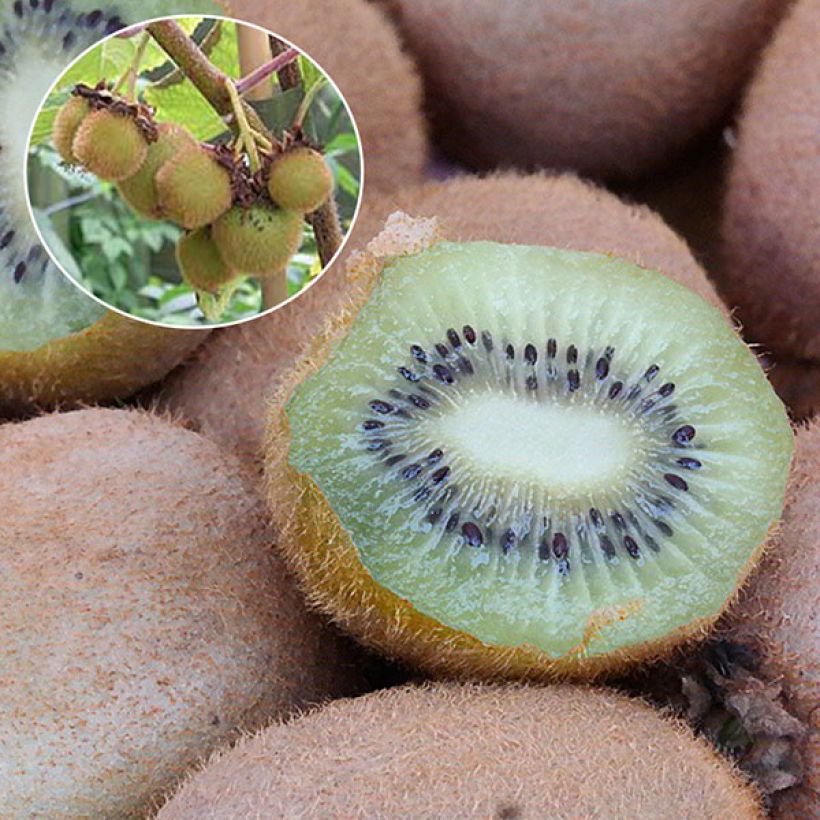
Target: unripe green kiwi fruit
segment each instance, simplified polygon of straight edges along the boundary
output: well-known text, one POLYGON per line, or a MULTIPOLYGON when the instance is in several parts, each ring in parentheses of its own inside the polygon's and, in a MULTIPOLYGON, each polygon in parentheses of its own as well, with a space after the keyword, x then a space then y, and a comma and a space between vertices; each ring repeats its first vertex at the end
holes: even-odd
POLYGON ((451 156, 478 169, 506 165, 567 168, 608 179, 634 178, 658 167, 727 112, 787 0, 657 0, 651 3, 567 2, 563 0, 513 0, 501 4, 493 0, 386 0, 410 49, 419 62, 440 141, 451 156))
POLYGON ((241 464, 198 435, 152 415, 134 411, 90 409, 0 426, 0 485, 5 502, 0 538, 0 722, 3 750, 0 772, 0 815, 4 818, 146 817, 153 802, 196 762, 238 734, 324 698, 358 691, 359 675, 352 655, 306 611, 271 547, 257 497, 247 484, 241 464))
POLYGON ((183 279, 192 287, 200 291, 215 292, 237 275, 225 264, 211 236, 210 227, 204 227, 189 233, 179 239, 176 248, 176 257, 183 279))
POLYGON ((412 59, 402 48, 394 28, 380 9, 365 0, 313 0, 309 3, 271 3, 267 0, 232 0, 228 4, 234 15, 243 20, 260 26, 296 44, 321 66, 338 86, 350 107, 357 124, 367 165, 367 191, 391 191, 424 179, 428 151, 425 120, 421 113, 421 84, 412 59), (350 59, 351 52, 357 55, 355 62, 350 59))
POLYGON ((289 211, 260 202, 248 208, 235 206, 221 216, 212 226, 212 236, 225 262, 233 269, 263 277, 280 271, 299 248, 302 240, 303 221, 301 213, 289 211))
POLYGON ((122 181, 117 186, 121 196, 140 215, 152 219, 161 219, 163 214, 159 204, 156 183, 156 176, 158 169, 179 152, 188 147, 196 147, 196 143, 191 133, 184 127, 174 123, 160 123, 157 128, 158 136, 157 140, 149 145, 146 158, 137 173, 122 181))
POLYGON ((783 820, 812 817, 820 804, 820 633, 817 622, 820 605, 820 457, 820 426, 816 424, 797 431, 795 456, 787 501, 780 528, 765 559, 750 580, 740 599, 729 615, 727 636, 754 649, 760 661, 760 669, 766 678, 782 685, 789 711, 805 723, 806 734, 801 743, 804 773, 804 783, 773 795, 774 817, 783 820))
POLYGON ((728 181, 722 227, 724 256, 718 282, 729 304, 737 308, 747 338, 780 356, 820 360, 820 158, 820 1, 799 0, 776 34, 749 89, 740 116, 736 146, 728 181))
POLYGON ((756 792, 718 754, 683 725, 665 718, 644 703, 607 690, 565 686, 538 688, 442 684, 388 689, 351 700, 338 701, 287 724, 272 726, 219 755, 204 769, 192 776, 158 814, 158 820, 233 820, 241 817, 404 818, 696 818, 758 820, 764 816, 756 792))
MULTIPOLYGON (((486 239, 519 243, 545 243, 565 247, 616 253, 642 265, 664 271, 722 309, 722 303, 686 245, 650 209, 628 205, 602 189, 571 176, 521 175, 509 173, 485 178, 464 177, 446 182, 431 182, 403 190, 391 196, 366 198, 346 247, 354 248, 373 235, 389 214, 397 208, 418 216, 439 216, 448 234, 463 240, 486 239)), ((164 385, 161 398, 165 407, 197 423, 201 430, 222 443, 252 457, 258 455, 262 441, 266 400, 328 318, 350 293, 343 269, 345 254, 303 294, 271 316, 227 330, 212 338, 191 365, 178 371, 164 385)))
POLYGON ((273 202, 283 209, 305 213, 313 212, 329 199, 333 191, 333 175, 323 156, 317 151, 305 146, 299 146, 283 153, 276 157, 271 165, 268 180, 268 192, 273 202))
POLYGON ((190 230, 205 226, 217 219, 231 207, 232 192, 230 175, 226 169, 217 163, 208 151, 198 145, 179 147, 173 155, 160 166, 155 176, 156 191, 160 210, 165 217, 190 230))
POLYGON ((115 113, 110 110, 96 110, 88 114, 82 121, 76 131, 72 146, 72 152, 83 166, 102 180, 115 182, 128 178, 137 172, 146 158, 148 145, 135 120, 131 116, 115 113))
POLYGON ((68 163, 74 164, 78 162, 72 148, 73 141, 80 124, 89 112, 89 103, 80 96, 71 96, 67 102, 59 109, 54 121, 52 135, 55 147, 63 160, 68 163))

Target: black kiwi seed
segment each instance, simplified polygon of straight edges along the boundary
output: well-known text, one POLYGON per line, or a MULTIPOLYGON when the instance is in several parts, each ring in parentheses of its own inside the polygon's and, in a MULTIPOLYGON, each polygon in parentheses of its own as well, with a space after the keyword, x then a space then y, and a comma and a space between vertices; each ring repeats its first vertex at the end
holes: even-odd
POLYGON ((367 402, 368 411, 381 418, 367 417, 359 425, 365 450, 388 469, 405 462, 393 475, 412 483, 412 501, 423 505, 422 518, 445 533, 459 533, 467 547, 495 546, 505 555, 530 550, 561 575, 569 575, 573 551, 585 552, 596 543, 607 560, 616 560, 620 547, 633 559, 661 551, 663 539, 674 537, 675 500, 662 493, 664 487, 687 493, 690 485, 678 472, 701 470, 703 462, 690 456, 675 457, 665 441, 684 447, 694 441, 696 429, 681 418, 679 405, 665 401, 676 391, 674 381, 663 381, 656 390, 642 397, 645 385, 660 376, 661 365, 654 363, 640 370, 616 374, 613 364, 615 348, 607 345, 601 353, 568 344, 562 362, 557 359, 559 346, 555 337, 547 340, 543 363, 539 364, 539 349, 534 342, 523 342, 517 360, 515 344, 507 340, 497 353, 491 332, 465 323, 460 334, 453 327, 443 330, 450 347, 438 341, 430 344, 440 361, 433 363, 422 345, 411 345, 409 360, 395 369, 397 384, 415 384, 412 394, 387 384, 384 396, 367 402), (618 510, 609 508, 605 515, 594 505, 559 531, 554 528, 550 511, 540 517, 541 527, 532 528, 532 510, 517 514, 514 520, 508 518, 480 483, 467 488, 456 464, 445 462, 445 445, 421 453, 413 432, 417 418, 403 408, 439 413, 446 405, 439 385, 456 385, 456 376, 467 388, 472 377, 501 379, 505 391, 523 383, 535 401, 555 401, 562 391, 578 394, 599 405, 618 399, 611 412, 651 419, 649 429, 659 436, 655 472, 650 473, 649 484, 635 485, 635 507, 625 500, 618 510), (459 497, 470 498, 471 520, 462 521, 459 497), (471 349, 481 339, 483 354, 471 349), (507 362, 503 377, 496 365, 507 362), (514 374, 522 370, 520 381, 514 374))

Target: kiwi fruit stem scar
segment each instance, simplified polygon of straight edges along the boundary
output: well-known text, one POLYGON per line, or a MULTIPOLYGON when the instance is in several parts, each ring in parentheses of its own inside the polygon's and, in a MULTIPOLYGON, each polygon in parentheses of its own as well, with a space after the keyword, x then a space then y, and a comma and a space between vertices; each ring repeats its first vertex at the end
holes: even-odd
POLYGON ((544 678, 559 675, 590 677, 662 654, 707 630, 737 593, 780 515, 793 440, 786 415, 753 356, 720 313, 677 283, 613 257, 536 247, 440 241, 435 220, 416 221, 397 213, 365 252, 351 256, 350 275, 360 294, 337 318, 272 406, 267 447, 268 501, 283 532, 281 544, 312 598, 364 641, 437 673, 544 678), (720 362, 722 381, 709 371, 720 362))

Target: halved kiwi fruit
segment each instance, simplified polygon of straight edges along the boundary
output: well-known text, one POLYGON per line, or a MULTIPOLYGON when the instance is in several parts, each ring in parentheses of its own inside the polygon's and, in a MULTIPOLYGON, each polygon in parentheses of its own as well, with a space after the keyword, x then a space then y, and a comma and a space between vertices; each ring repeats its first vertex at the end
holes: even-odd
POLYGON ((502 173, 483 178, 468 176, 407 187, 391 195, 366 195, 349 240, 339 260, 302 295, 270 316, 213 334, 194 359, 163 383, 160 404, 171 412, 182 415, 214 440, 256 459, 262 448, 265 404, 330 315, 348 296, 348 286, 342 266, 349 250, 375 236, 389 214, 397 208, 419 216, 439 216, 448 236, 462 240, 488 239, 503 242, 538 244, 617 254, 640 265, 656 269, 691 288, 721 310, 725 309, 713 287, 685 244, 653 211, 626 203, 604 189, 569 175, 502 173))
POLYGON ((539 677, 570 675, 585 678, 659 655, 706 630, 734 597, 781 512, 793 441, 786 414, 754 357, 719 311, 682 285, 616 257, 551 248, 482 242, 450 243, 437 240, 436 222, 395 215, 365 253, 352 257, 352 273, 361 286, 361 298, 335 318, 334 330, 319 341, 271 411, 266 460, 271 508, 283 533, 280 544, 313 599, 364 642, 440 674, 539 677))
POLYGON ((216 11, 221 7, 207 0, 148 0, 135 9, 134 4, 80 0, 5 2, 0 10, 0 69, 2 109, 10 113, 0 121, 0 413, 15 412, 58 402, 93 401, 123 396, 163 376, 205 338, 204 332, 177 332, 149 326, 106 311, 67 281, 50 262, 37 237, 28 213, 24 185, 26 142, 40 99, 76 55, 106 35, 128 24, 169 13, 216 11))
POLYGON ((665 718, 645 704, 610 691, 573 686, 531 687, 440 684, 397 688, 331 704, 287 724, 272 726, 223 753, 191 778, 158 813, 158 820, 233 820, 240 817, 413 818, 493 818, 503 820, 538 818, 685 818, 759 820, 763 815, 757 794, 716 752, 682 725, 665 718))

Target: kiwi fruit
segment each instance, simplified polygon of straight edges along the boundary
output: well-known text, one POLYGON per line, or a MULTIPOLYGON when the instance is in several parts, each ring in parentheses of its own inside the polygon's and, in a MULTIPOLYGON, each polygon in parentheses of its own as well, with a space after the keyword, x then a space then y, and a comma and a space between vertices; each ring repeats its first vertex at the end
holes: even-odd
POLYGON ((785 412, 754 356, 720 312, 695 293, 664 276, 611 255, 503 243, 441 241, 436 221, 393 214, 386 230, 349 261, 360 296, 333 317, 272 405, 266 444, 268 496, 283 550, 313 601, 369 646, 440 675, 545 678, 568 675, 583 679, 623 669, 638 660, 657 658, 708 629, 735 595, 780 516, 792 447, 792 434, 785 412))
POLYGON ((226 820, 230 818, 274 816, 427 818, 455 817, 518 818, 673 818, 763 818, 757 793, 716 752, 682 725, 665 718, 643 702, 610 691, 563 685, 544 688, 466 684, 436 684, 395 688, 329 704, 288 724, 272 726, 217 756, 205 769, 192 776, 158 814, 158 820, 226 820))
POLYGON ((791 417, 797 421, 805 421, 816 417, 820 411, 820 363, 782 359, 778 359, 767 373, 776 391, 788 408, 791 417))
POLYGON ((359 660, 308 614, 270 547, 259 498, 248 488, 243 467, 210 442, 163 419, 137 411, 89 409, 0 426, 0 482, 6 502, 0 536, 0 622, 4 638, 0 654, 0 728, 3 738, 3 765, 0 769, 0 814, 5 818, 52 817, 144 817, 153 799, 176 782, 188 766, 239 732, 331 696, 360 692, 359 660))
POLYGON ((303 219, 300 213, 277 208, 261 201, 248 208, 235 206, 220 217, 212 226, 212 236, 225 262, 234 269, 259 276, 264 276, 281 270, 300 247, 303 234, 303 219))
POLYGON ((78 126, 72 145, 72 151, 78 162, 102 180, 115 182, 126 178, 136 173, 146 158, 148 145, 134 118, 126 114, 120 114, 108 109, 101 109, 89 113, 78 126))
MULTIPOLYGON (((107 34, 140 19, 172 13, 179 5, 171 0, 147 0, 139 5, 137 17, 133 3, 68 0, 64 2, 4 3, 0 9, 0 75, 3 79, 3 109, 11 114, 0 121, 0 414, 26 412, 38 406, 79 401, 101 401, 125 396, 164 375, 204 339, 205 333, 178 333, 140 323, 106 311, 72 284, 50 263, 31 222, 26 199, 24 170, 29 127, 35 118, 40 101, 71 60, 107 34), (138 361, 131 358, 134 348, 141 354, 138 361)), ((190 13, 214 11, 219 7, 206 0, 191 0, 190 13)))
POLYGON ((55 117, 52 134, 55 147, 63 160, 71 164, 76 164, 78 160, 73 151, 73 142, 78 128, 89 112, 89 103, 80 96, 72 96, 62 106, 55 117))
POLYGON ((736 307, 748 338, 780 356, 820 361, 820 220, 820 84, 817 80, 820 69, 820 1, 799 0, 776 34, 749 89, 740 115, 736 146, 729 176, 722 227, 723 255, 719 284, 730 306, 736 307))
POLYGON ((397 190, 406 185, 418 183, 424 178, 428 156, 425 118, 421 114, 421 83, 411 57, 404 52, 394 28, 380 9, 365 0, 312 0, 308 3, 271 3, 267 0, 231 0, 226 4, 235 17, 264 28, 294 43, 317 62, 339 88, 351 110, 359 132, 363 154, 366 158, 366 198, 372 192, 397 190))
POLYGON ((652 3, 568 3, 562 0, 496 2, 481 0, 386 0, 412 53, 418 58, 439 141, 450 156, 472 167, 484 169, 509 164, 525 167, 571 168, 598 178, 622 180, 641 176, 663 165, 689 142, 723 117, 753 66, 756 56, 789 0, 662 0, 652 3))
POLYGON ((820 608, 817 580, 820 575, 820 426, 814 425, 797 431, 793 474, 781 525, 774 543, 728 618, 727 637, 754 650, 767 677, 782 684, 790 711, 805 723, 806 733, 802 744, 804 783, 774 795, 774 816, 783 820, 812 817, 820 801, 820 643, 816 616, 820 608))
POLYGON ((224 285, 235 277, 236 273, 225 264, 211 236, 210 227, 205 227, 189 233, 177 240, 176 257, 183 279, 192 287, 198 290, 215 293, 224 285))
POLYGON ((232 198, 231 178, 228 170, 219 164, 206 149, 198 145, 178 147, 170 159, 161 165, 155 176, 155 183, 159 208, 165 217, 190 230, 196 229, 212 223, 231 208, 232 198))
MULTIPOLYGON (((612 194, 571 176, 522 175, 506 173, 484 178, 466 177, 409 187, 391 196, 365 196, 346 248, 354 248, 375 234, 388 215, 397 208, 423 216, 440 216, 446 234, 464 240, 484 239, 531 244, 541 243, 621 255, 642 266, 658 269, 689 287, 722 310, 722 302, 686 246, 655 214, 644 208, 627 205, 612 194)), ((181 368, 164 383, 160 397, 161 405, 195 423, 205 434, 249 457, 258 457, 262 447, 265 402, 340 301, 347 296, 348 286, 342 270, 346 252, 304 293, 272 315, 215 334, 186 368, 181 368)))
POLYGON ((139 214, 149 219, 161 219, 163 215, 159 202, 156 184, 156 173, 169 160, 184 149, 190 147, 196 147, 196 143, 191 133, 184 127, 174 123, 160 123, 157 128, 157 140, 149 145, 147 155, 145 160, 137 173, 119 183, 117 187, 122 198, 139 214))
POLYGON ((320 152, 305 146, 298 146, 277 156, 272 163, 269 171, 268 190, 271 200, 282 209, 304 213, 312 213, 329 199, 333 191, 333 177, 329 167, 320 152))

